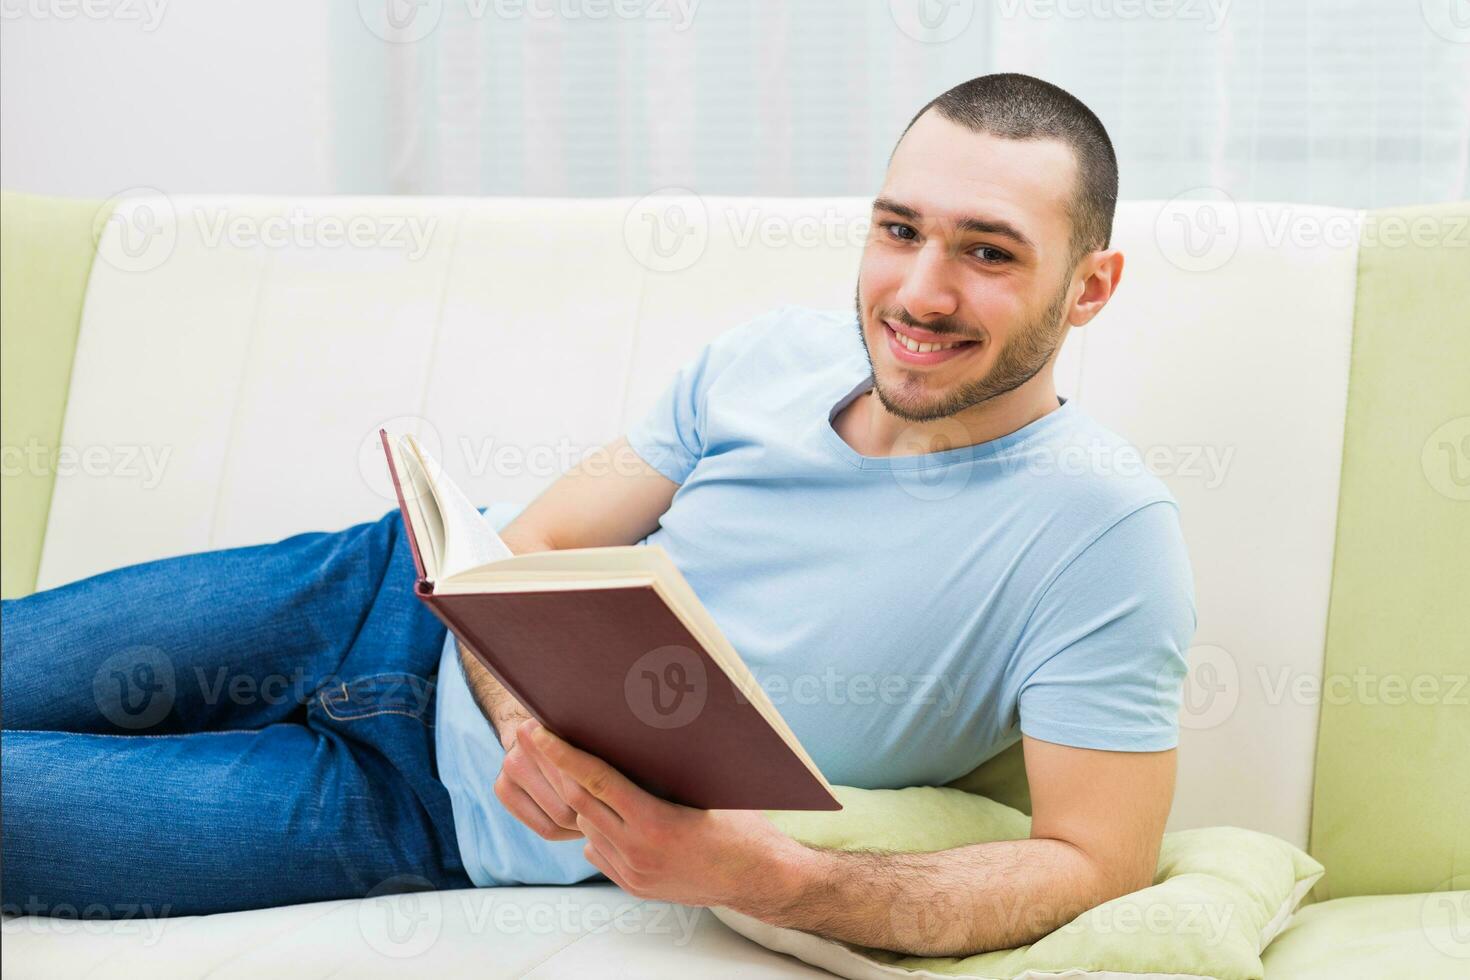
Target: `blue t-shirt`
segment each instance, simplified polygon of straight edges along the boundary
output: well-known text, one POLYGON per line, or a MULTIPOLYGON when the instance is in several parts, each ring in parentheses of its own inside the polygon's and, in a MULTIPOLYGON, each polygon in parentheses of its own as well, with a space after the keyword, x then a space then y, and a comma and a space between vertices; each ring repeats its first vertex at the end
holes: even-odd
MULTIPOLYGON (((679 371, 655 407, 626 437, 639 455, 680 486, 657 529, 644 540, 667 551, 830 783, 872 788, 941 785, 969 772, 1025 735, 1048 742, 1102 750, 1153 751, 1175 747, 1180 689, 1195 621, 1192 581, 1174 500, 1130 446, 1066 400, 1043 418, 996 440, 917 456, 867 457, 850 448, 830 424, 834 416, 873 384, 854 314, 785 306, 724 333, 679 371)), ((583 840, 545 842, 506 811, 492 791, 504 751, 471 697, 451 641, 441 660, 436 740, 439 774, 451 794, 461 854, 475 884, 570 883, 601 875, 582 855, 583 840)), ((504 527, 515 511, 491 507, 491 520, 504 527)))

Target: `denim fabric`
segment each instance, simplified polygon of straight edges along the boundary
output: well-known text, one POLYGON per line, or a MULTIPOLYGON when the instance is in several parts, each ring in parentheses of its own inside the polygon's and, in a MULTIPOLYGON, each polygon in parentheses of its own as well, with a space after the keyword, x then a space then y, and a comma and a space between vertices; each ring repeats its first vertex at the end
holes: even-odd
POLYGON ((433 750, 434 680, 446 630, 412 594, 413 564, 398 512, 338 532, 300 534, 272 544, 186 555, 123 568, 3 604, 0 722, 4 911, 101 917, 198 914, 429 888, 469 887, 457 848, 449 795, 436 776, 433 750))

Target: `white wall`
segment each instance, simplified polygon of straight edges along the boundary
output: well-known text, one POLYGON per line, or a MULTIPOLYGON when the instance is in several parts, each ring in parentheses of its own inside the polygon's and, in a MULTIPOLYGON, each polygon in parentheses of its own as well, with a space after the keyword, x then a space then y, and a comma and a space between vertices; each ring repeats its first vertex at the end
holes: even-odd
POLYGON ((633 0, 640 17, 546 16, 547 11, 623 9, 568 0, 90 0, 0 0, 0 183, 12 190, 105 197, 140 185, 175 193, 637 196, 671 186, 717 195, 817 196, 873 194, 893 142, 913 111, 945 88, 985 71, 1014 70, 1040 75, 1074 92, 1102 116, 1118 150, 1123 198, 1169 199, 1204 187, 1246 200, 1375 207, 1458 199, 1470 192, 1470 29, 1445 18, 1450 0, 1348 0, 1328 5, 1245 0, 1160 0, 1157 17, 1124 16, 1140 7, 1103 1, 933 4, 947 13, 939 35, 917 32, 902 12, 928 0, 633 0), (427 30, 390 38, 376 25, 387 5, 427 30))
POLYGON ((324 193, 334 190, 331 154, 328 4, 309 0, 0 0, 0 180, 7 190, 103 198, 140 185, 172 192, 324 193))

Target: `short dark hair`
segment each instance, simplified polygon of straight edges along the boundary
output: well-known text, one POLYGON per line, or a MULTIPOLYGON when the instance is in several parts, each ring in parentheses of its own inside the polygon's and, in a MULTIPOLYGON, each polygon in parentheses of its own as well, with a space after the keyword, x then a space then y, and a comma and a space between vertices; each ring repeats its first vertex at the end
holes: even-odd
POLYGON ((1108 248, 1118 192, 1118 169, 1113 147, 1104 125, 1086 105, 1062 88, 1019 72, 982 75, 957 85, 930 101, 910 120, 898 142, 924 113, 932 108, 948 120, 976 132, 1014 140, 1055 139, 1070 147, 1077 162, 1078 182, 1068 206, 1068 213, 1072 223, 1071 265, 1089 251, 1108 248))

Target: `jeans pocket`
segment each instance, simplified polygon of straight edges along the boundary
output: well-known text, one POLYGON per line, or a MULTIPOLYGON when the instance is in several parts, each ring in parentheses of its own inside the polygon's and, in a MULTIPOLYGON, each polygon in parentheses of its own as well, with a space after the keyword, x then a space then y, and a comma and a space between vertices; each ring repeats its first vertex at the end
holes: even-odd
POLYGON ((386 715, 399 715, 418 719, 426 725, 432 724, 432 705, 435 686, 433 682, 418 675, 403 673, 384 673, 328 685, 317 692, 318 704, 327 716, 338 721, 352 721, 386 715))

